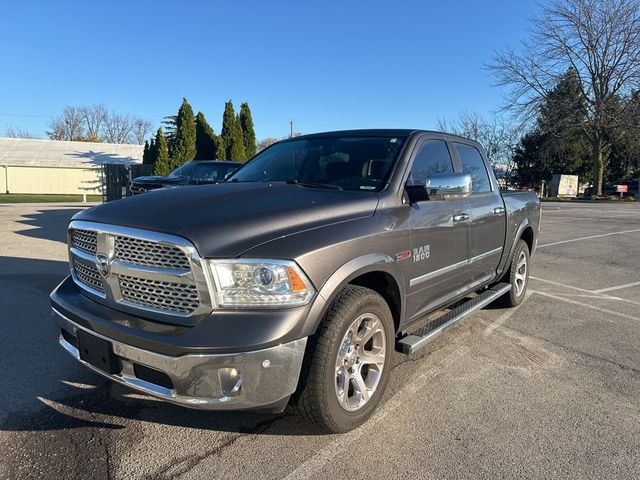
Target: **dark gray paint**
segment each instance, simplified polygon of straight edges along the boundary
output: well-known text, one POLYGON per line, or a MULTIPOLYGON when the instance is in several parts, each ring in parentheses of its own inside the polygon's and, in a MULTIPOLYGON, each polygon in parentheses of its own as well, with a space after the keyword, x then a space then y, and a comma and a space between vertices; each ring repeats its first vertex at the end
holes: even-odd
MULTIPOLYGON (((139 228, 179 235, 192 241, 203 257, 293 258, 307 274, 318 292, 308 306, 277 311, 216 311, 192 327, 160 324, 109 309, 84 298, 69 280, 52 295, 52 303, 70 317, 99 332, 135 346, 173 355, 193 351, 222 352, 243 351, 270 346, 313 334, 329 304, 342 287, 363 274, 378 272, 390 279, 400 298, 398 331, 430 311, 448 304, 500 278, 517 240, 529 227, 535 243, 539 225, 539 201, 534 193, 522 192, 501 195, 490 167, 491 193, 473 195, 464 200, 429 200, 409 205, 404 188, 417 142, 430 138, 466 143, 479 149, 487 166, 485 151, 476 142, 435 132, 396 130, 348 131, 348 135, 409 135, 386 186, 378 193, 326 190, 279 183, 232 183, 168 190, 99 206, 82 212, 77 219, 139 228), (410 280, 503 246, 504 251, 411 286, 410 280), (397 254, 427 244, 431 246, 429 259, 414 263, 411 259, 396 261, 397 254), (469 221, 454 224, 450 217, 459 212, 469 212, 469 221), (504 206, 506 214, 494 214, 492 209, 504 206)), ((450 145, 455 171, 461 171, 459 160, 450 145)), ((324 135, 343 135, 347 132, 337 132, 324 135)))

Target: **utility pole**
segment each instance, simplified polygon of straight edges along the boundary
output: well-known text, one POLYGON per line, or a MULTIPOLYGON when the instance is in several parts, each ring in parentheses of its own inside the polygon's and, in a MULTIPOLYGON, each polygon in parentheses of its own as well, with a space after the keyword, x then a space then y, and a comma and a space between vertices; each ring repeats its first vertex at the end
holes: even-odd
POLYGON ((289 138, 293 138, 294 124, 293 120, 291 120, 290 123, 290 133, 289 138))

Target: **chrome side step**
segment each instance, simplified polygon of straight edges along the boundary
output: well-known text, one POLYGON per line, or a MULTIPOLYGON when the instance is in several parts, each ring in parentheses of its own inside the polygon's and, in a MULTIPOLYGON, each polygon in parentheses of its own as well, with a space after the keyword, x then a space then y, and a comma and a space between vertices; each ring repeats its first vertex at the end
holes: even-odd
POLYGON ((402 353, 409 354, 413 353, 425 345, 430 341, 436 337, 446 329, 510 291, 511 285, 507 283, 499 283, 475 297, 460 305, 447 313, 408 335, 400 339, 397 343, 397 347, 402 353))

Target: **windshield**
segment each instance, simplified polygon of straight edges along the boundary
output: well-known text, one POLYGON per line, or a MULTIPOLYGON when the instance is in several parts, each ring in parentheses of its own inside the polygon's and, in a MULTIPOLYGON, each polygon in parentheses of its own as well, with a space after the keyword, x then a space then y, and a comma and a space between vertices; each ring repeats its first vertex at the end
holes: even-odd
POLYGON ((210 163, 204 163, 206 164, 197 165, 190 179, 190 183, 212 183, 221 182, 230 173, 234 172, 239 167, 231 165, 222 165, 210 163))
POLYGON ((406 137, 327 136, 281 142, 260 153, 227 180, 231 182, 289 182, 315 187, 338 188, 346 190, 379 191, 384 185, 406 137))
POLYGON ((172 171, 168 176, 171 177, 190 176, 196 165, 196 161, 193 161, 186 163, 172 171))

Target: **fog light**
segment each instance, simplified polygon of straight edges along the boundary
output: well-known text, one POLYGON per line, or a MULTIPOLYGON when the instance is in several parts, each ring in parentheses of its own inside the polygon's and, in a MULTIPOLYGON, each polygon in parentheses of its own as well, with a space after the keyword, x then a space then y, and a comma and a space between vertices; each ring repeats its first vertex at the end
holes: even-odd
POLYGON ((239 371, 235 368, 222 368, 218 370, 218 374, 221 388, 223 394, 228 397, 234 397, 239 395, 241 389, 242 383, 242 377, 239 371))

